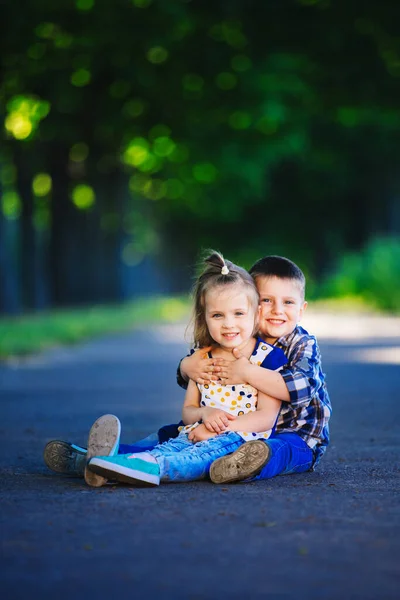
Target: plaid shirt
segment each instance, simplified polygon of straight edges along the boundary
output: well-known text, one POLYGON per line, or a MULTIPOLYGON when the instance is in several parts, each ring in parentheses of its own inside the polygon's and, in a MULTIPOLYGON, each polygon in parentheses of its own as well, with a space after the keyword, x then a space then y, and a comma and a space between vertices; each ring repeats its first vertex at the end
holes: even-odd
MULTIPOLYGON (((328 424, 332 409, 325 382, 325 377, 321 367, 321 357, 316 338, 301 327, 297 325, 293 332, 277 340, 274 345, 283 350, 288 360, 287 364, 280 372, 287 386, 290 397, 290 402, 283 402, 276 426, 276 433, 291 432, 297 433, 307 444, 314 451, 314 468, 324 453, 329 442, 329 428, 328 424)), ((177 371, 177 381, 180 386, 186 388, 188 383, 182 377, 179 364, 177 371)), ((191 353, 195 352, 192 348, 191 353)))
POLYGON ((276 433, 295 432, 313 449, 315 458, 314 466, 319 462, 329 442, 329 428, 328 424, 332 409, 325 382, 325 377, 321 367, 321 357, 316 338, 298 325, 292 333, 277 340, 274 345, 283 350, 288 359, 288 363, 280 372, 287 386, 290 397, 290 402, 283 402, 276 427, 276 433))

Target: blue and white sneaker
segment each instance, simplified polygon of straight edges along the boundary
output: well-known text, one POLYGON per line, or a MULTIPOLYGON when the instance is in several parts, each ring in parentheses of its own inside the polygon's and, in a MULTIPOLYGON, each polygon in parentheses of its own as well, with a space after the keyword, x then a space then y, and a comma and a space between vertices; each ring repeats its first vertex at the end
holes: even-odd
POLYGON ((102 477, 124 483, 143 486, 158 486, 160 483, 160 469, 157 463, 147 459, 144 452, 143 457, 139 458, 135 455, 128 454, 115 456, 97 456, 88 461, 87 469, 102 477))
MULTIPOLYGON (((94 456, 108 456, 112 457, 118 454, 120 436, 121 432, 121 425, 119 420, 116 416, 107 414, 96 420, 90 431, 88 441, 88 447, 86 457, 87 463, 94 456)), ((88 469, 86 464, 84 471, 84 477, 87 484, 92 487, 100 487, 107 482, 107 478, 99 475, 88 469)))
POLYGON ((59 440, 52 440, 46 444, 43 455, 44 461, 48 468, 55 472, 71 476, 79 477, 83 477, 86 463, 86 458, 87 452, 86 448, 67 442, 59 440))

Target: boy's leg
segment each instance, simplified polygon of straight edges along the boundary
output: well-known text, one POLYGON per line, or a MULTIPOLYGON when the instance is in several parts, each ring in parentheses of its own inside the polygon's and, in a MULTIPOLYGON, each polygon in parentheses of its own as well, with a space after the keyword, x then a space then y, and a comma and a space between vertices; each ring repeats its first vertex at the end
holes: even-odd
POLYGON ((86 461, 87 449, 65 441, 59 440, 52 440, 46 444, 43 454, 44 462, 49 469, 55 472, 76 477, 83 477, 86 461))
POLYGON ((207 478, 211 463, 217 458, 233 452, 243 444, 243 439, 233 431, 229 433, 214 437, 206 441, 194 444, 188 440, 187 436, 181 436, 157 447, 149 453, 111 457, 96 457, 90 461, 88 468, 102 475, 125 483, 159 485, 160 481, 167 482, 187 482, 207 478))
POLYGON ((159 444, 175 438, 179 435, 179 426, 183 424, 182 420, 179 424, 166 425, 162 427, 157 431, 142 439, 132 444, 120 444, 119 450, 118 454, 124 454, 144 452, 151 451, 159 444))
MULTIPOLYGON (((87 449, 78 445, 68 442, 60 440, 52 440, 46 444, 43 455, 46 466, 52 471, 70 476, 83 477, 87 458, 87 449)), ((175 438, 179 433, 178 427, 184 423, 180 422, 179 424, 166 425, 148 436, 132 444, 120 444, 118 453, 123 454, 145 452, 153 449, 157 444, 165 441, 170 438, 175 438)))
POLYGON ((236 481, 268 479, 280 474, 302 473, 311 469, 314 459, 313 452, 302 438, 295 433, 280 433, 265 441, 259 440, 246 443, 232 455, 224 457, 218 460, 211 466, 210 473, 211 480, 215 483, 227 483, 236 481))

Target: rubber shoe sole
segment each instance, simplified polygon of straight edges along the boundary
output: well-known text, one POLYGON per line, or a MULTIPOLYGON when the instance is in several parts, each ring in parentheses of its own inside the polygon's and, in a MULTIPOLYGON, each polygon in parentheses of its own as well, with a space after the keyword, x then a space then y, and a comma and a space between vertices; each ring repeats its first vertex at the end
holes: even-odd
POLYGON ((71 443, 59 440, 52 440, 46 444, 43 454, 44 462, 49 469, 58 473, 78 477, 83 477, 85 467, 87 450, 71 443))
POLYGON ((115 456, 118 452, 119 442, 121 430, 121 425, 119 419, 113 415, 107 414, 96 420, 89 433, 87 454, 86 457, 86 466, 84 472, 84 479, 88 486, 95 487, 101 487, 107 483, 107 478, 100 476, 87 468, 87 462, 95 456, 115 456))
POLYGON ((270 457, 270 448, 264 441, 254 440, 244 444, 233 453, 215 460, 210 467, 210 477, 212 482, 219 484, 230 483, 247 479, 257 474, 268 461, 270 457))
POLYGON ((90 470, 104 478, 119 482, 142 487, 151 487, 158 486, 160 482, 160 478, 159 476, 129 468, 103 460, 101 457, 94 457, 88 466, 90 470))

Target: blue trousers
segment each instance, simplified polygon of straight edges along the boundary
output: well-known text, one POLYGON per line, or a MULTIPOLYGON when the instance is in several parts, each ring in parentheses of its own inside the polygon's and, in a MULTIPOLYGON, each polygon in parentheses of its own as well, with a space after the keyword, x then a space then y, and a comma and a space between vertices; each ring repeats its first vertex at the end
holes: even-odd
MULTIPOLYGON (((265 442, 268 445, 271 451, 269 460, 258 475, 254 476, 251 480, 262 480, 271 478, 277 475, 300 473, 308 471, 312 468, 314 460, 313 452, 303 439, 297 433, 275 433, 265 442)), ((177 425, 170 425, 162 428, 157 432, 140 441, 130 445, 125 444, 121 444, 119 448, 119 454, 135 453, 153 450, 157 444, 177 437, 178 433, 177 425)), ((235 448, 223 453, 226 454, 232 452, 237 448, 235 448)), ((212 460, 214 460, 223 454, 218 455, 212 460)))
POLYGON ((277 475, 300 473, 310 470, 314 461, 314 456, 312 450, 298 434, 294 433, 276 433, 265 442, 271 450, 271 456, 269 460, 258 475, 254 476, 251 480, 262 480, 271 478, 277 475))

